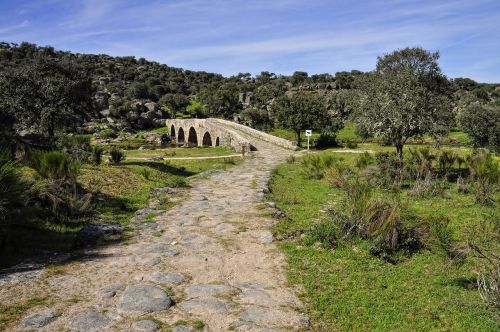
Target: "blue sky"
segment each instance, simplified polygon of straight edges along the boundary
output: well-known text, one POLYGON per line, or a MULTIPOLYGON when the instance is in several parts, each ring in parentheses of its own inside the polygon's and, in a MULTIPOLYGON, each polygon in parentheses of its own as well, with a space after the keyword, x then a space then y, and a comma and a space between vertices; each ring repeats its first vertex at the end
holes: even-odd
POLYGON ((104 53, 112 55, 132 55, 187 69, 208 71, 231 75, 240 72, 258 73, 265 70, 283 74, 290 74, 297 70, 307 71, 311 74, 356 69, 366 71, 374 69, 377 56, 405 46, 420 46, 432 50, 439 50, 441 54, 440 65, 448 77, 469 77, 482 82, 500 82, 500 0, 408 0, 363 1, 311 0, 152 0, 41 0, 37 1, 0 0, 0 41, 17 42, 26 41, 81 53, 104 53))

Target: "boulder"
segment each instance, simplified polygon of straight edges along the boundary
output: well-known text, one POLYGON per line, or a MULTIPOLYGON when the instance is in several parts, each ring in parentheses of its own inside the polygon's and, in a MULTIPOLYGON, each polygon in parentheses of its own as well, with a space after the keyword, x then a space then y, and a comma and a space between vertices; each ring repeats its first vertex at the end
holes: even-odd
POLYGON ((161 327, 157 323, 151 320, 142 320, 137 322, 136 322, 132 325, 132 329, 135 331, 142 331, 147 332, 156 331, 161 327))
POLYGON ((158 104, 154 102, 149 102, 143 105, 150 111, 156 112, 160 110, 160 108, 158 104))

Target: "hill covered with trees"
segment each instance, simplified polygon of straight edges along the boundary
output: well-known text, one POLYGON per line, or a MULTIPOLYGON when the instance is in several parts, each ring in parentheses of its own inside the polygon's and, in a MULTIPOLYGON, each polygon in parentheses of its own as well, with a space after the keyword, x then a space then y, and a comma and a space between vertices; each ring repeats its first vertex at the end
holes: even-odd
MULTIPOLYGON (((71 53, 28 43, 14 44, 0 43, 0 107, 2 111, 2 137, 31 134, 41 134, 51 137, 58 132, 72 132, 98 134, 111 130, 115 133, 162 126, 162 119, 176 117, 220 117, 238 121, 258 129, 267 130, 277 127, 288 127, 279 111, 292 100, 285 100, 293 96, 297 105, 303 103, 310 114, 317 114, 305 124, 288 128, 296 131, 306 125, 320 132, 334 132, 342 127, 342 123, 347 119, 352 120, 360 108, 360 96, 382 91, 382 85, 373 79, 377 76, 355 70, 330 74, 309 75, 305 72, 297 72, 289 76, 263 72, 255 76, 245 72, 228 78, 218 74, 180 69, 141 58, 71 53)), ((498 146, 497 125, 483 120, 495 118, 500 107, 500 84, 482 84, 467 78, 448 79, 443 74, 439 94, 448 97, 453 108, 451 126, 460 128, 470 134, 477 146, 498 146)), ((374 135, 366 131, 367 127, 358 122, 357 133, 364 135, 374 135)), ((403 87, 397 84, 396 90, 403 87)))

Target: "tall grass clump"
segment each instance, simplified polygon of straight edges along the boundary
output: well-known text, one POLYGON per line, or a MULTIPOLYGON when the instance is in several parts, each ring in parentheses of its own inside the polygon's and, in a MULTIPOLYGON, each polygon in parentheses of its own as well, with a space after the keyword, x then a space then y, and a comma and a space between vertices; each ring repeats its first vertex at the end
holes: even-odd
POLYGON ((334 165, 336 159, 331 155, 312 154, 303 158, 301 162, 303 169, 303 173, 306 178, 319 179, 323 178, 326 170, 334 165))
POLYGON ((26 199, 26 195, 28 188, 28 186, 26 182, 22 180, 20 172, 20 166, 18 162, 11 159, 8 153, 0 150, 0 220, 3 220, 8 215, 24 207, 26 199))
POLYGON ((468 157, 466 161, 470 172, 470 181, 475 194, 477 203, 485 205, 490 205, 494 203, 493 194, 499 189, 500 173, 500 166, 498 162, 494 160, 492 154, 483 150, 479 150, 468 157))
POLYGON ((116 147, 112 147, 110 151, 110 159, 109 157, 110 162, 115 163, 113 164, 118 164, 125 159, 125 155, 124 155, 123 151, 116 147))
POLYGON ((81 163, 85 163, 89 161, 91 157, 92 153, 92 148, 89 135, 65 135, 58 138, 56 146, 62 151, 66 152, 72 156, 76 160, 81 163))
POLYGON ((95 165, 99 165, 103 162, 102 161, 103 148, 99 146, 94 146, 92 149, 92 163, 95 165))
POLYGON ((41 176, 49 180, 59 180, 65 182, 75 182, 80 170, 81 164, 67 153, 58 151, 39 152, 35 164, 35 168, 41 176))

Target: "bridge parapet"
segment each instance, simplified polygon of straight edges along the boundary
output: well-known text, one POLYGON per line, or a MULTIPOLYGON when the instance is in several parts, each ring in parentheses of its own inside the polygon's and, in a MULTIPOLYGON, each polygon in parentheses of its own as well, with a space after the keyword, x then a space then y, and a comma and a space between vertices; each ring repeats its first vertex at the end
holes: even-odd
POLYGON ((250 141, 243 136, 251 137, 289 149, 295 149, 296 147, 293 143, 287 140, 264 133, 249 127, 225 120, 213 118, 206 119, 169 119, 164 122, 169 129, 171 138, 174 143, 186 146, 226 146, 235 148, 239 152, 243 150, 250 151, 252 146, 250 141))

